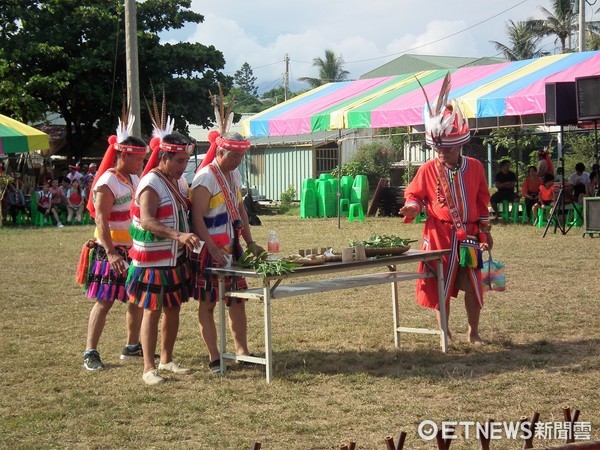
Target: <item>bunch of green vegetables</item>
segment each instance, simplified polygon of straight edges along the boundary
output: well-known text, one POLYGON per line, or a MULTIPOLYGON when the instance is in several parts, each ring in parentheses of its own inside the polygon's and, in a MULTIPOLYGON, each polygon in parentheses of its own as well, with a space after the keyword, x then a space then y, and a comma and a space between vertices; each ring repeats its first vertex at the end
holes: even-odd
POLYGON ((368 240, 356 241, 352 241, 348 244, 352 247, 359 246, 378 248, 401 247, 407 246, 413 242, 417 242, 417 240, 404 239, 394 235, 383 235, 373 234, 368 240))
POLYGON ((251 269, 264 277, 276 275, 281 275, 293 272, 293 269, 302 266, 300 264, 296 264, 283 260, 267 260, 268 253, 264 252, 258 255, 254 255, 251 251, 246 250, 237 261, 237 264, 241 267, 251 269))

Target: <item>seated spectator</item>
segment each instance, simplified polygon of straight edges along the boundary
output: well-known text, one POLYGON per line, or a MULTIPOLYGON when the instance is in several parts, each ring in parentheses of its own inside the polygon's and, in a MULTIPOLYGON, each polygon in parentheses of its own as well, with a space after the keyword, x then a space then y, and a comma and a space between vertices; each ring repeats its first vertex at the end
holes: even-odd
POLYGON ((67 212, 67 208, 68 204, 67 202, 67 198, 62 189, 59 185, 58 179, 53 179, 51 182, 51 186, 49 190, 52 195, 52 206, 59 212, 67 212))
POLYGON ((52 214, 57 224, 58 229, 63 227, 63 226, 59 218, 57 210, 52 206, 52 194, 50 191, 50 181, 46 180, 42 185, 42 189, 36 193, 36 201, 39 212, 44 215, 44 219, 45 218, 52 214))
POLYGON ((564 178, 563 169, 562 167, 558 167, 556 170, 555 182, 560 183, 562 183, 564 178))
POLYGON ((76 223, 76 224, 80 225, 82 222, 82 217, 84 206, 82 191, 79 184, 79 180, 75 180, 71 183, 71 187, 68 193, 67 198, 68 203, 67 207, 68 209, 67 224, 71 223, 74 214, 76 223))
POLYGON ((548 172, 543 178, 543 183, 540 187, 539 200, 532 206, 532 215, 534 218, 534 223, 537 223, 537 219, 538 209, 545 209, 554 205, 555 197, 555 193, 554 176, 548 172))
POLYGON ((87 182, 83 187, 82 191, 82 195, 84 198, 84 203, 83 201, 84 206, 88 204, 88 202, 89 196, 92 191, 93 177, 89 177, 87 178, 87 182))
POLYGON ((20 211, 28 215, 28 211, 23 192, 15 184, 11 183, 8 187, 7 200, 8 212, 11 216, 13 224, 17 224, 17 216, 20 211))
POLYGON ((585 196, 586 189, 586 185, 590 183, 590 178, 589 173, 585 171, 585 165, 580 162, 575 165, 575 172, 570 176, 569 181, 573 187, 573 200, 577 202, 578 201, 585 196))
POLYGON ((595 172, 590 172, 590 182, 586 184, 585 194, 581 196, 578 200, 579 204, 583 202, 583 197, 595 197, 600 196, 598 178, 598 174, 595 172))
POLYGON ((537 174, 537 168, 534 166, 528 166, 528 175, 523 181, 521 192, 525 202, 527 214, 531 217, 533 204, 537 203, 539 197, 540 185, 542 184, 542 180, 537 174))
POLYGON ((497 217, 498 217, 498 203, 505 201, 511 203, 520 199, 520 196, 515 192, 516 176, 514 172, 510 171, 510 160, 502 160, 500 163, 500 171, 496 174, 495 181, 495 185, 498 191, 492 195, 490 199, 490 203, 497 217))

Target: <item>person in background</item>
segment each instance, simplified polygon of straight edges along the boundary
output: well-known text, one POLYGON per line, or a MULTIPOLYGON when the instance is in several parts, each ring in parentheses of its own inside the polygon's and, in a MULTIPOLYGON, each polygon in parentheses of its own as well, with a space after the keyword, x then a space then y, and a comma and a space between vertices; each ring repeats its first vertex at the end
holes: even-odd
POLYGON ((79 165, 69 165, 69 173, 66 175, 69 180, 70 183, 76 179, 81 181, 83 177, 83 176, 80 171, 80 169, 81 169, 79 165))
POLYGON ((534 166, 528 166, 528 175, 523 181, 521 192, 524 198, 528 217, 532 217, 532 208, 535 203, 537 203, 539 195, 540 187, 542 183, 542 179, 537 175, 537 168, 534 166))
POLYGON ((186 168, 191 148, 189 141, 179 133, 172 133, 167 120, 167 126, 155 126, 155 135, 150 144, 153 151, 140 180, 132 208, 132 225, 133 247, 131 252, 132 264, 127 281, 127 291, 131 302, 144 310, 141 331, 142 345, 145 350, 142 380, 148 385, 157 385, 165 381, 158 371, 166 371, 178 374, 186 374, 191 372, 172 358, 178 332, 181 304, 188 301, 189 293, 190 269, 187 254, 200 244, 200 239, 194 234, 189 232, 188 213, 188 184, 182 176, 186 168), (157 345, 159 321, 162 315, 160 361, 158 368, 152 355, 157 345))
MULTIPOLYGON (((253 241, 246 210, 243 204, 241 189, 241 177, 238 167, 250 145, 242 136, 236 133, 226 133, 222 136, 214 130, 209 136, 211 146, 194 178, 192 185, 192 228, 205 244, 199 255, 192 256, 192 296, 199 301, 198 317, 201 334, 209 353, 209 371, 220 372, 220 355, 217 343, 217 333, 214 318, 214 308, 219 297, 217 277, 203 273, 206 267, 227 266, 229 261, 238 259, 241 254, 240 236, 245 240, 248 249, 257 255, 265 251, 253 241)), ((229 322, 237 355, 251 356, 247 343, 247 321, 244 300, 227 298, 226 303, 229 308, 229 322)), ((247 288, 245 279, 240 277, 233 278, 229 277, 226 280, 226 289, 242 290, 247 288)))
POLYGON ((59 213, 67 213, 67 205, 68 207, 67 197, 60 186, 58 179, 53 179, 51 182, 50 192, 52 195, 52 205, 59 213))
MULTIPOLYGON (((129 135, 130 131, 124 118, 119 124, 116 135, 110 137, 108 147, 93 184, 87 205, 91 217, 95 218, 96 227, 93 239, 84 244, 77 269, 77 282, 84 287, 86 297, 95 301, 88 319, 86 343, 83 359, 84 369, 91 371, 106 369, 98 350, 98 344, 106 323, 107 316, 116 301, 126 302, 128 298, 125 289, 127 269, 131 260, 129 255, 132 239, 129 228, 131 223, 130 207, 139 179, 138 175, 142 168, 147 149, 146 143, 139 138, 129 135)), ((126 315, 127 343, 121 352, 120 359, 125 360, 142 357, 143 353, 140 341, 141 311, 134 305, 128 304, 126 315)), ((133 118, 128 118, 129 123, 132 124, 133 118)))
POLYGON ((492 209, 498 218, 498 203, 505 201, 512 203, 519 200, 520 196, 515 191, 515 187, 517 179, 515 173, 510 170, 510 160, 502 160, 500 163, 500 171, 496 174, 495 183, 497 190, 491 197, 490 202, 492 209))
POLYGON ((583 197, 580 197, 580 203, 582 203, 584 197, 595 197, 600 195, 598 179, 599 179, 598 173, 594 172, 590 172, 590 182, 586 185, 586 189, 583 197))
POLYGON ((8 185, 7 202, 8 212, 11 216, 13 225, 17 225, 17 217, 19 212, 28 213, 24 195, 21 189, 17 187, 13 182, 8 185))
POLYGON ((71 187, 68 192, 67 197, 67 210, 68 208, 67 224, 70 224, 73 218, 73 215, 75 215, 76 224, 81 225, 84 206, 83 199, 82 190, 79 184, 79 180, 75 180, 71 183, 71 187))
POLYGON ((569 178, 569 182, 573 188, 573 202, 581 202, 584 195, 585 197, 586 187, 590 182, 590 177, 589 173, 585 171, 585 166, 582 162, 578 162, 575 166, 575 171, 569 178))
POLYGON ((52 214, 57 224, 58 229, 64 227, 59 218, 58 213, 56 209, 52 203, 52 194, 50 191, 51 180, 46 180, 48 181, 43 182, 42 189, 36 193, 36 200, 38 211, 43 214, 45 218, 52 214))
POLYGON ((549 153, 546 149, 540 149, 538 152, 538 167, 537 171, 539 178, 543 178, 546 173, 550 173, 554 175, 554 170, 552 162, 550 158, 549 153))
MULTIPOLYGON (((456 297, 459 291, 465 291, 465 306, 468 324, 467 339, 469 343, 478 344, 483 342, 479 332, 480 313, 483 306, 483 289, 481 277, 482 260, 480 251, 493 247, 488 208, 490 197, 484 169, 480 161, 462 155, 462 146, 470 141, 470 129, 458 103, 454 101, 446 104, 439 103, 440 110, 431 109, 426 121, 426 141, 435 151, 436 157, 419 167, 415 177, 405 191, 406 204, 400 211, 406 223, 415 219, 425 203, 428 216, 424 224, 422 250, 450 249, 451 253, 443 257, 444 289, 444 298, 439 299, 437 279, 426 278, 417 280, 417 304, 436 310, 439 326, 442 327, 438 304, 445 300, 449 318, 450 308, 450 297, 456 297)), ((450 72, 443 83, 439 98, 447 98, 450 88, 450 72)), ((435 268, 430 268, 431 263, 419 263, 419 272, 426 273, 435 268)))
POLYGON ((87 172, 84 177, 83 181, 82 186, 86 186, 87 185, 89 180, 93 180, 97 172, 97 164, 95 163, 91 163, 88 168, 87 172))
POLYGON ((553 206, 555 199, 555 191, 554 176, 548 172, 543 178, 543 183, 540 187, 539 200, 532 206, 532 217, 534 217, 534 224, 537 224, 538 220, 538 209, 545 209, 553 206))

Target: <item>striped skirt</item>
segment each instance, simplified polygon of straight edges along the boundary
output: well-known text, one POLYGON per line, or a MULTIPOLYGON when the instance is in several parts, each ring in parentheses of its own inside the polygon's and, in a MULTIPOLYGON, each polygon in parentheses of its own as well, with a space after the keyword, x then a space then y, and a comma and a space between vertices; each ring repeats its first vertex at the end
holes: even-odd
POLYGON ((138 267, 134 265, 130 266, 126 284, 126 290, 129 297, 129 302, 149 310, 161 310, 163 306, 170 307, 178 307, 183 303, 188 301, 189 295, 190 269, 189 263, 185 255, 178 258, 176 266, 172 267, 138 267))
MULTIPOLYGON (((86 297, 100 301, 106 301, 113 302, 117 300, 125 302, 127 298, 125 287, 127 273, 117 274, 113 271, 108 260, 105 248, 97 242, 90 240, 83 246, 77 269, 77 282, 83 286, 86 297)), ((114 248, 129 264, 128 247, 118 246, 114 248)))

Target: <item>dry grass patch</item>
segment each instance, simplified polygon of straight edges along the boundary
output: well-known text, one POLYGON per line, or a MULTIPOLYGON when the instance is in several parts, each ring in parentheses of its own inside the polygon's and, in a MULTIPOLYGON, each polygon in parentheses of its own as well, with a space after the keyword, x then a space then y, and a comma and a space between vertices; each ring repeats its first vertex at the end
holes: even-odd
MULTIPOLYGON (((92 227, 0 230, 1 304, 5 315, 0 322, 0 352, 3 361, 0 382, 0 448, 172 448, 241 449, 261 440, 265 449, 331 449, 354 439, 362 449, 384 448, 383 437, 407 431, 409 448, 436 448, 417 438, 417 426, 421 420, 514 420, 539 410, 543 421, 560 420, 560 407, 567 404, 582 411, 581 419, 592 422, 592 438, 600 439, 598 380, 599 375, 598 262, 600 239, 583 238, 576 228, 565 236, 551 232, 543 239, 538 228, 516 225, 497 225, 494 230, 496 245, 493 256, 507 263, 508 291, 488 294, 480 331, 490 344, 476 348, 465 343, 466 320, 461 298, 453 302, 450 323, 456 339, 448 354, 441 353, 435 336, 403 335, 399 351, 393 345, 389 286, 354 289, 273 301, 272 307, 274 340, 275 381, 266 385, 262 371, 232 367, 225 378, 211 375, 206 368, 207 353, 198 333, 196 302, 184 306, 175 357, 196 371, 190 376, 172 376, 166 385, 149 389, 141 383, 141 364, 120 362, 118 358, 125 336, 123 304, 113 307, 99 349, 110 370, 88 374, 82 367, 82 354, 90 305, 72 280, 81 244, 92 235, 92 227)), ((374 233, 420 238, 421 226, 384 218, 368 219, 365 223, 343 222, 339 231, 336 219, 302 220, 288 216, 264 216, 262 227, 253 227, 254 239, 266 244, 269 229, 276 229, 284 254, 304 248, 332 246, 339 249, 350 241, 367 238, 374 233)), ((414 305, 414 283, 400 284, 402 322, 413 327, 433 327, 435 322, 431 312, 414 305)), ((263 308, 259 302, 248 303, 250 345, 255 353, 263 352, 263 308)), ((477 443, 460 438, 451 447, 458 449, 475 448, 477 443)), ((504 440, 497 448, 521 448, 521 443, 504 440)))

